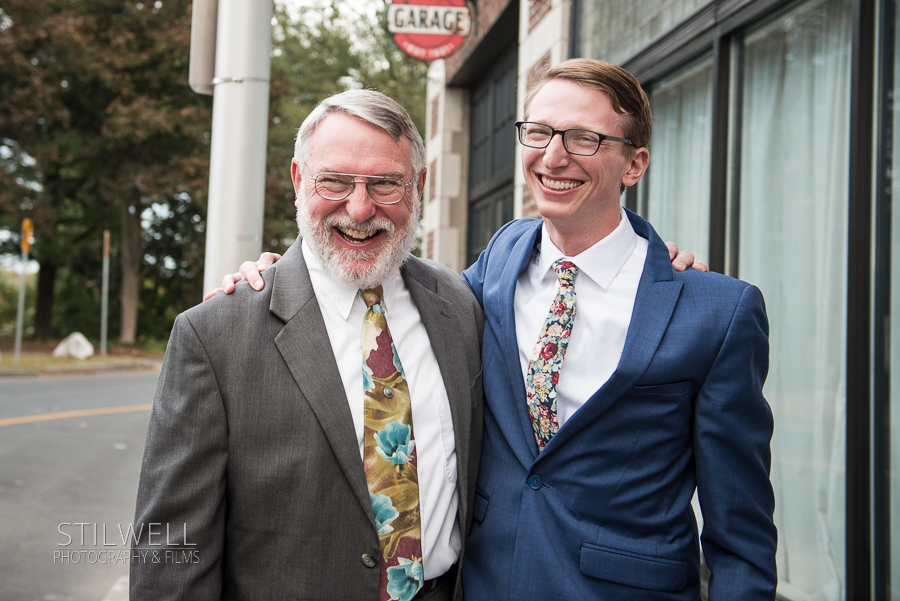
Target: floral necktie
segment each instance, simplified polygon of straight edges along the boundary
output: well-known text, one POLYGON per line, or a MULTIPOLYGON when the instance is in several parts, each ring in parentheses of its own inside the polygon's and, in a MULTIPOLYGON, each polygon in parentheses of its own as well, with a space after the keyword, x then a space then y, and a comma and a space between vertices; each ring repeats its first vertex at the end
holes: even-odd
POLYGON ((368 308, 363 321, 362 335, 364 399, 364 465, 382 553, 379 601, 396 600, 409 601, 424 584, 424 575, 421 544, 421 525, 416 458, 411 405, 408 384, 388 327, 381 302, 383 288, 379 287, 362 291, 362 296, 368 308))
POLYGON ((574 288, 574 282, 578 269, 576 265, 571 262, 560 259, 553 264, 553 268, 557 274, 560 285, 533 351, 529 368, 525 381, 527 400, 530 418, 539 450, 542 451, 546 445, 559 429, 557 410, 557 386, 560 375, 560 371, 573 325, 576 311, 576 296, 574 288))

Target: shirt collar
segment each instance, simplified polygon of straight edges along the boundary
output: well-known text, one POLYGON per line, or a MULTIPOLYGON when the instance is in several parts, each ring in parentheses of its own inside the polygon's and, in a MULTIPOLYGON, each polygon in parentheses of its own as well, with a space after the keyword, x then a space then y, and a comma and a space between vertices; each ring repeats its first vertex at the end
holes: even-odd
MULTIPOLYGON (((346 321, 349 317, 354 303, 357 297, 362 302, 359 290, 343 282, 336 281, 327 274, 320 259, 312 250, 304 239, 300 245, 303 253, 314 289, 318 292, 324 294, 346 321)), ((386 315, 390 317, 390 308, 393 304, 395 293, 398 285, 402 284, 399 269, 382 283, 383 294, 381 303, 386 315)))
POLYGON ((568 257, 553 243, 546 229, 546 222, 542 227, 539 267, 539 273, 543 274, 542 279, 550 272, 555 278, 552 267, 554 262, 562 258, 569 260, 576 264, 579 270, 605 290, 609 288, 613 280, 632 254, 637 243, 637 236, 624 210, 620 206, 620 222, 613 232, 576 256, 568 257))

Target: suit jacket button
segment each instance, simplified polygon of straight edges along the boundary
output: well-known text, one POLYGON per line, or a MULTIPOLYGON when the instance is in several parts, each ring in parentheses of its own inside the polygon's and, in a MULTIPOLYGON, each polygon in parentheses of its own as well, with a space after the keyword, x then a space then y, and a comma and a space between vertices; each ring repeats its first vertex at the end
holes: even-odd
POLYGON ((537 475, 533 475, 528 478, 527 482, 530 487, 535 490, 539 490, 543 485, 541 477, 537 475))
POLYGON ((361 556, 362 562, 366 567, 371 568, 375 567, 377 563, 373 557, 367 553, 361 556))

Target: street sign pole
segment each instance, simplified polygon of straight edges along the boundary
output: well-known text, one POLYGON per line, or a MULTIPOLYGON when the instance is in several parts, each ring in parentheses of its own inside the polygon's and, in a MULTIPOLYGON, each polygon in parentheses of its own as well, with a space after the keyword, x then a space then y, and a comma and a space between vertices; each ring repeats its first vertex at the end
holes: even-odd
POLYGON ((105 357, 107 353, 108 304, 109 284, 109 266, 110 244, 110 230, 104 230, 103 239, 102 285, 101 314, 100 354, 105 357))
POLYGON ((14 358, 14 363, 18 364, 20 361, 24 312, 26 281, 26 269, 28 258, 28 252, 23 250, 21 254, 20 277, 20 281, 17 312, 15 341, 14 358))
POLYGON ((18 364, 20 361, 24 312, 26 281, 26 272, 29 252, 31 245, 33 233, 33 224, 31 219, 27 218, 23 220, 20 248, 21 247, 20 281, 17 312, 15 340, 14 355, 14 363, 18 364))

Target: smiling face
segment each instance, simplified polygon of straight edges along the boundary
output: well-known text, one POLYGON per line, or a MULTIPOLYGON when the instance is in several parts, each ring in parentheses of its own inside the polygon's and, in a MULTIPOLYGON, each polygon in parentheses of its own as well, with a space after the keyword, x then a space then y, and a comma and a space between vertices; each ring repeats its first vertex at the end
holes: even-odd
MULTIPOLYGON (((649 160, 647 148, 638 148, 605 139, 594 156, 572 155, 565 150, 561 135, 556 135, 545 149, 522 147, 521 159, 526 182, 555 244, 570 256, 582 251, 609 234, 620 223, 619 202, 621 185, 631 186, 643 175, 649 160)), ((615 111, 606 93, 563 79, 551 79, 536 93, 529 107, 527 120, 546 124, 558 130, 578 128, 612 136, 625 137, 626 116, 615 111)))
POLYGON ((340 113, 334 113, 325 118, 316 128, 312 136, 305 171, 295 158, 292 164, 292 177, 296 194, 297 219, 300 232, 332 278, 360 288, 370 288, 378 285, 403 263, 414 245, 419 212, 418 203, 424 184, 425 170, 397 204, 381 205, 373 201, 361 179, 346 199, 339 201, 324 200, 314 189, 312 175, 327 172, 384 176, 409 182, 414 176, 408 139, 404 138, 397 142, 379 128, 355 117, 340 113))

